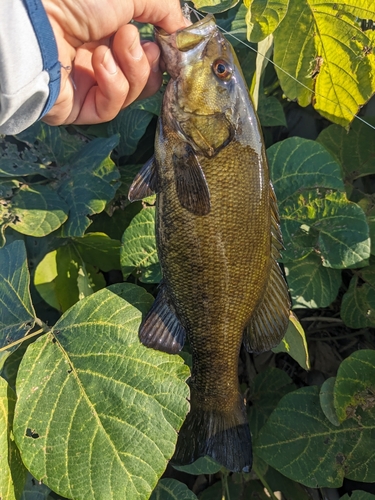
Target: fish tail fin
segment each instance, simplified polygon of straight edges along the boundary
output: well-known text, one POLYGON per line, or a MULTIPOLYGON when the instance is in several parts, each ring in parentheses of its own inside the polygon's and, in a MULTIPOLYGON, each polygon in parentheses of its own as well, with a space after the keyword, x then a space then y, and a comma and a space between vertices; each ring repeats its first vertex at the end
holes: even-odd
POLYGON ((191 409, 180 431, 175 453, 171 461, 172 465, 187 465, 202 457, 207 455, 232 472, 250 472, 252 464, 252 448, 250 430, 242 397, 239 395, 238 400, 233 408, 223 410, 206 409, 196 403, 193 393, 191 409))

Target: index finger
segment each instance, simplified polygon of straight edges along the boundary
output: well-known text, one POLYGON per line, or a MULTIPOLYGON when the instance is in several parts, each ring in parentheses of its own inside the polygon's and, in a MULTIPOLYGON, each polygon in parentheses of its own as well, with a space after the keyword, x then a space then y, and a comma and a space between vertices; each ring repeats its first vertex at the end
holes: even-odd
POLYGON ((149 23, 164 29, 167 33, 172 33, 191 24, 183 15, 180 3, 178 0, 139 0, 135 2, 133 20, 145 23, 149 23))

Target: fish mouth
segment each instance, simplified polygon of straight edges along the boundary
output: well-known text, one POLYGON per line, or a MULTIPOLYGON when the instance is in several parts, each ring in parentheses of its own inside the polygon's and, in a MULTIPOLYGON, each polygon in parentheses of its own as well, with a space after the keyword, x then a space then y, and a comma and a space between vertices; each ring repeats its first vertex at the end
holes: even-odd
POLYGON ((214 16, 209 14, 197 22, 170 34, 158 27, 154 28, 155 39, 161 50, 161 58, 168 72, 172 78, 177 78, 182 67, 188 65, 190 60, 193 60, 200 55, 211 38, 218 30, 214 16))

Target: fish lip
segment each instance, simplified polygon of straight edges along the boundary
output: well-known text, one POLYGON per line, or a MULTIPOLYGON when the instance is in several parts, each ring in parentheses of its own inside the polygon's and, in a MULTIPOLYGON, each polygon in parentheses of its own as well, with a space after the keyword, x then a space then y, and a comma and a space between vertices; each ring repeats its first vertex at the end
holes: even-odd
MULTIPOLYGON (((201 28, 212 24, 216 27, 216 22, 214 16, 211 14, 207 14, 205 17, 198 21, 185 28, 182 28, 171 34, 170 34, 163 29, 159 27, 155 26, 154 29, 154 33, 156 38, 160 37, 164 39, 172 37, 176 37, 179 33, 184 32, 198 33, 204 35, 206 30, 201 30, 201 28)), ((208 32, 212 32, 212 29, 209 29, 208 32)))

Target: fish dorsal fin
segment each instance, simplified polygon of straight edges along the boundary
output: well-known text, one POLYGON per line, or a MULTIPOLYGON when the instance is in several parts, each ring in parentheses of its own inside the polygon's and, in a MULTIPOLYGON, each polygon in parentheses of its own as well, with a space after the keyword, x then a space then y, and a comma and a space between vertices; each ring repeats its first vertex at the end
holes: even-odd
POLYGON ((271 231, 271 270, 270 275, 262 301, 258 305, 247 326, 244 333, 244 345, 249 352, 263 352, 271 349, 280 343, 287 329, 289 321, 289 313, 291 305, 286 281, 277 260, 280 256, 280 251, 283 247, 282 238, 279 222, 279 217, 276 198, 272 184, 270 184, 271 231))
POLYGON ((280 219, 278 210, 277 201, 273 186, 270 181, 270 201, 271 223, 271 245, 272 255, 275 259, 279 259, 281 257, 280 250, 284 249, 281 230, 280 225, 280 219))
POLYGON ((139 340, 146 346, 172 354, 178 353, 184 345, 186 333, 184 328, 181 324, 176 315, 173 307, 170 301, 164 283, 160 287, 158 294, 152 306, 141 325, 139 331, 139 340))
POLYGON ((153 155, 144 165, 140 171, 136 176, 129 190, 128 198, 131 202, 145 198, 157 192, 157 174, 156 163, 153 155))
POLYGON ((202 168, 191 146, 187 143, 183 143, 174 149, 173 160, 176 189, 178 198, 182 206, 195 215, 207 215, 211 210, 209 188, 202 168))
POLYGON ((248 352, 254 352, 258 353, 270 350, 280 343, 285 334, 289 321, 290 301, 287 286, 281 270, 277 262, 273 260, 270 275, 266 290, 262 300, 258 305, 247 326, 244 333, 244 344, 248 352))
POLYGON ((206 157, 213 157, 234 138, 235 130, 231 122, 229 121, 224 113, 217 113, 212 115, 204 115, 194 114, 190 119, 185 122, 180 122, 178 125, 184 136, 188 138, 191 143, 206 157))

